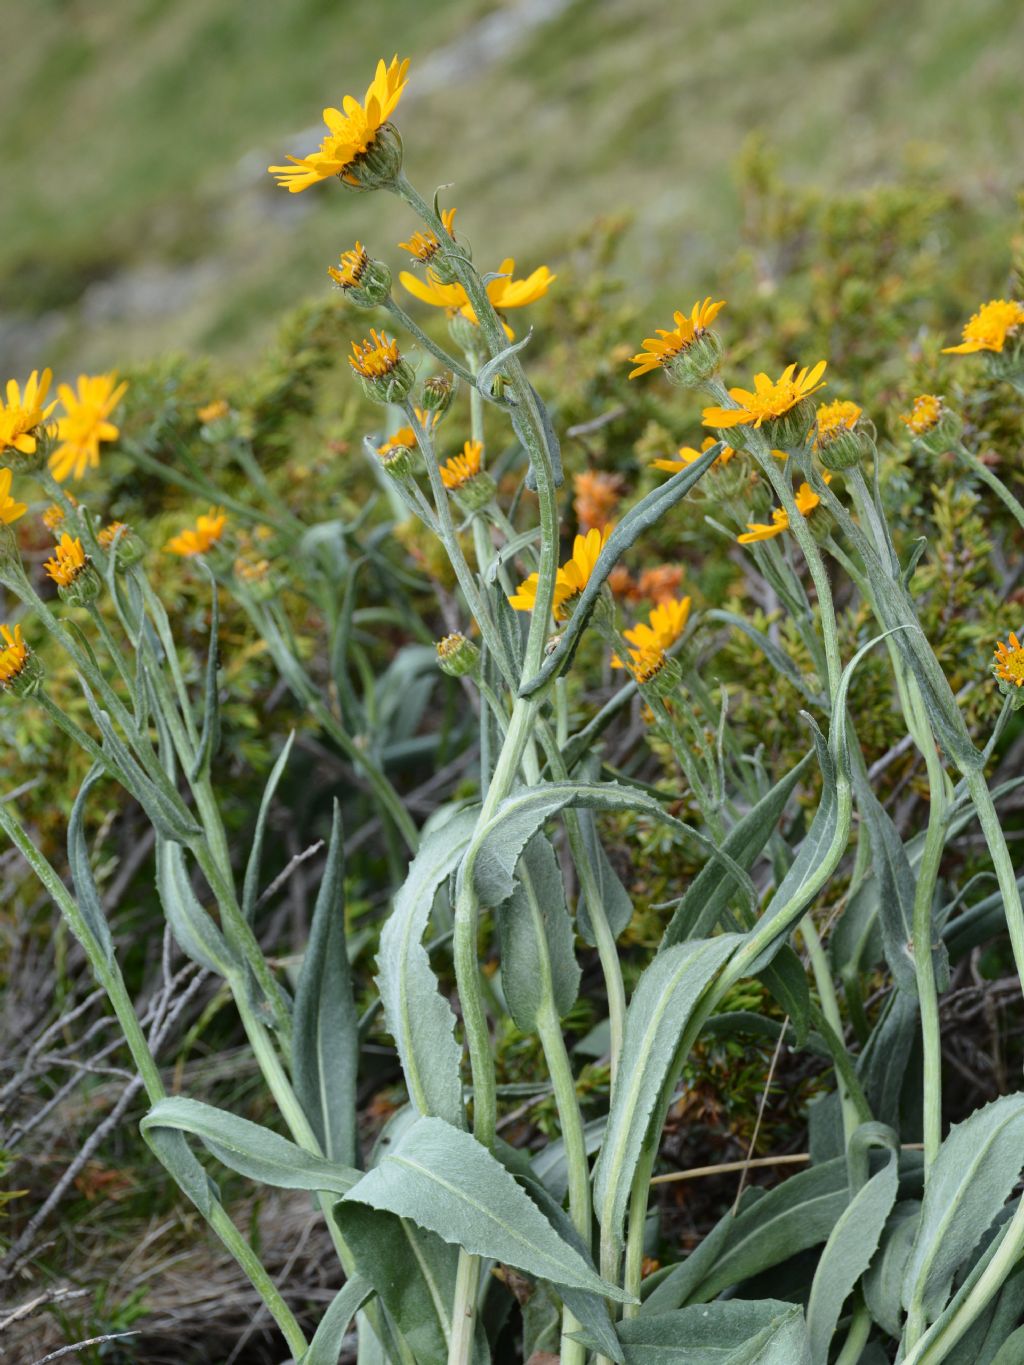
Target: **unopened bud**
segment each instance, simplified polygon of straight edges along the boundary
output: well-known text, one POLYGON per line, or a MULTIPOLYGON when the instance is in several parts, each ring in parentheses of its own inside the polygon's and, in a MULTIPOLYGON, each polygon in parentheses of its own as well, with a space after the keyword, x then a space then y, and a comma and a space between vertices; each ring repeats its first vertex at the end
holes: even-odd
POLYGON ((449 676, 460 677, 474 673, 478 666, 480 654, 479 648, 459 631, 446 636, 436 644, 439 667, 449 676))
POLYGON ((452 371, 445 371, 428 379, 423 385, 421 397, 421 406, 426 412, 442 416, 450 407, 458 390, 458 382, 452 371))

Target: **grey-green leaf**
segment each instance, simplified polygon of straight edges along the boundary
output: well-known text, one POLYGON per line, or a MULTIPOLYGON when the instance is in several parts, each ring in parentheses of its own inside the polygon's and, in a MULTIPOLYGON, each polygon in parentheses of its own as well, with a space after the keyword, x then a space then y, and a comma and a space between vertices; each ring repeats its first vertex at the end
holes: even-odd
POLYGON ((933 1165, 923 1200, 920 1225, 904 1280, 903 1301, 906 1308, 920 1304, 928 1321, 937 1317, 946 1303, 955 1271, 966 1262, 1010 1195, 1024 1162, 1024 1094, 1018 1092, 993 1101, 950 1130, 933 1165))
POLYGON ((85 802, 91 787, 104 771, 97 763, 89 771, 82 784, 73 806, 68 827, 68 858, 75 892, 82 915, 102 955, 110 963, 113 959, 113 945, 107 921, 95 882, 83 827, 85 802))
POLYGON ((575 958, 573 927, 565 901, 564 884, 554 851, 544 835, 533 836, 519 861, 519 882, 509 900, 499 909, 498 918, 501 946, 501 986, 516 1027, 526 1032, 534 1031, 538 1016, 550 1000, 559 1018, 567 1014, 576 1001, 581 973, 575 958))
POLYGON ((210 915, 197 900, 191 886, 181 845, 158 838, 156 853, 156 880, 158 892, 171 932, 182 951, 200 966, 226 977, 240 964, 210 915))
POLYGON ((169 1097, 154 1104, 139 1125, 147 1137, 156 1129, 170 1129, 196 1136, 223 1165, 261 1183, 281 1188, 345 1194, 360 1180, 359 1172, 305 1151, 296 1144, 264 1127, 213 1106, 183 1097, 169 1097))
MULTIPOLYGON (((612 866, 598 834, 596 820, 592 811, 580 810, 577 816, 582 837, 595 879, 605 917, 613 937, 617 938, 630 923, 633 913, 632 900, 612 866)), ((589 908, 582 895, 577 902, 577 929, 582 938, 591 946, 596 945, 589 908)))
POLYGON ((566 1243, 496 1158, 469 1134, 439 1118, 420 1117, 406 1129, 393 1148, 348 1193, 345 1199, 404 1216, 473 1254, 504 1262, 537 1277, 602 1294, 622 1302, 630 1300, 622 1291, 602 1280, 579 1252, 566 1243))
POLYGON ((335 801, 328 853, 295 995, 292 1038, 293 1082, 296 1094, 327 1158, 348 1166, 358 1165, 356 1098, 359 1050, 358 1021, 346 944, 345 923, 343 834, 339 806, 335 801))
POLYGON ((621 1323, 618 1330, 627 1365, 810 1365, 811 1361, 801 1306, 781 1301, 736 1299, 685 1308, 666 1314, 641 1316, 621 1323))
POLYGON ((743 940, 741 935, 724 935, 717 938, 680 944, 659 954, 641 976, 627 1012, 622 1053, 604 1140, 594 1172, 595 1207, 600 1223, 609 1235, 619 1240, 632 1181, 655 1106, 682 1031, 704 988, 743 940))
POLYGON ((463 1121, 461 1051, 454 1037, 455 1017, 448 1002, 440 994, 438 983, 422 940, 437 891, 459 863, 477 820, 477 811, 467 809, 426 833, 381 935, 377 977, 388 1029, 397 1045, 410 1098, 420 1113, 439 1116, 456 1125, 463 1121))
POLYGON ((269 775, 260 804, 245 874, 243 887, 242 908, 246 918, 251 922, 254 916, 258 897, 262 854, 266 825, 272 802, 290 755, 295 736, 293 730, 289 735, 269 775))
POLYGON ((353 1275, 336 1295, 322 1317, 308 1348, 301 1357, 298 1365, 337 1365, 352 1320, 357 1312, 373 1293, 373 1286, 359 1275, 353 1275))
POLYGON ((920 1213, 920 1201, 908 1200, 895 1204, 876 1253, 861 1282, 865 1302, 872 1317, 891 1337, 898 1338, 902 1329, 902 1288, 907 1262, 910 1256, 920 1213))

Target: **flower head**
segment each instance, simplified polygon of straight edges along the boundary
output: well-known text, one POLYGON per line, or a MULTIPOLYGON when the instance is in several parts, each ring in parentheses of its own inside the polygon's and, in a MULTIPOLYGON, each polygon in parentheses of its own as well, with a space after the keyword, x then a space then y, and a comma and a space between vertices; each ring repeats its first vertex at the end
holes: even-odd
MULTIPOLYGON (((785 508, 780 507, 773 510, 771 523, 748 523, 748 531, 737 538, 739 544, 748 544, 774 538, 788 529, 790 525, 788 513, 785 508)), ((798 511, 805 517, 820 504, 820 496, 811 489, 808 483, 803 482, 794 494, 798 511)), ((822 476, 826 484, 831 481, 831 476, 827 472, 822 476)))
POLYGON ((611 662, 615 668, 626 667, 632 669, 630 658, 634 660, 641 656, 664 655, 681 638, 690 614, 691 598, 687 596, 680 599, 668 599, 658 603, 651 611, 647 623, 642 622, 623 632, 624 638, 632 647, 625 662, 616 655, 611 662))
POLYGON ((0 469, 0 524, 11 524, 23 516, 27 508, 27 504, 17 502, 10 494, 12 478, 12 473, 9 468, 0 469))
POLYGON ((944 406, 942 397, 933 395, 923 394, 915 397, 910 414, 900 415, 899 420, 916 436, 926 435, 936 427, 942 415, 944 406))
POLYGON ((620 502, 623 490, 623 480, 620 474, 587 470, 574 475, 573 481, 575 494, 573 506, 581 529, 603 528, 612 520, 620 502))
POLYGON ((994 656, 993 672, 997 678, 1015 688, 1020 689, 1024 683, 1024 649, 1017 635, 1011 632, 1008 638, 1008 643, 999 642, 996 646, 994 656))
POLYGON ((350 301, 361 307, 372 308, 382 303, 391 295, 392 279, 390 270, 383 262, 372 259, 358 240, 353 247, 340 254, 338 266, 328 266, 328 273, 336 286, 349 296, 350 301))
POLYGON ((168 551, 182 557, 192 557, 204 554, 222 538, 228 520, 222 508, 211 508, 208 514, 201 514, 197 519, 195 527, 183 530, 167 542, 164 548, 168 551))
POLYGON ((109 550, 117 538, 130 530, 126 523, 115 520, 100 530, 97 536, 98 545, 105 550, 109 550))
MULTIPOLYGON (((428 265, 441 249, 441 240, 432 229, 416 230, 408 241, 398 243, 399 247, 413 256, 420 264, 428 265)), ((440 216, 445 229, 449 236, 454 236, 453 221, 457 209, 453 207, 442 211, 440 216)))
MULTIPOLYGON (((602 531, 594 528, 585 535, 576 535, 574 542, 572 557, 557 570, 552 607, 556 621, 565 621, 571 613, 571 605, 580 595, 590 579, 598 558, 611 530, 610 525, 602 531)), ((538 573, 533 573, 519 585, 516 593, 508 599, 513 608, 520 611, 533 611, 536 604, 538 573)))
POLYGON ((13 451, 25 456, 35 455, 40 431, 57 403, 45 404, 52 377, 51 369, 45 369, 40 377, 38 370, 32 372, 22 391, 16 380, 8 380, 6 388, 6 402, 0 398, 0 459, 5 451, 13 451))
POLYGON ((632 596, 638 599, 648 599, 657 605, 675 598, 684 578, 682 567, 675 565, 661 565, 655 567, 644 569, 637 580, 632 596))
POLYGON ((619 659, 613 659, 613 666, 627 668, 637 683, 642 686, 652 683, 667 665, 668 657, 663 649, 655 647, 642 647, 631 650, 624 665, 619 659))
POLYGON ((710 295, 704 301, 695 303, 688 315, 680 311, 674 312, 674 329, 656 329, 657 336, 643 340, 641 351, 630 359, 635 367, 630 373, 629 378, 634 378, 659 368, 669 369, 677 358, 689 351, 709 330, 712 323, 725 305, 725 301, 712 302, 710 295))
POLYGON ((350 95, 343 99, 343 112, 335 108, 325 108, 323 118, 328 130, 317 151, 304 158, 288 157, 289 165, 268 167, 270 173, 276 176, 279 185, 295 194, 336 175, 350 185, 359 186, 358 161, 369 153, 377 141, 378 136, 397 106, 405 86, 409 60, 401 61, 395 56, 387 67, 381 59, 362 103, 350 95))
MULTIPOLYGON (((703 440, 700 450, 685 446, 679 448, 676 456, 656 459, 652 463, 652 467, 673 474, 681 472, 701 458, 716 442, 715 438, 709 436, 703 440)), ((713 463, 713 468, 718 468, 727 464, 737 453, 732 447, 725 445, 713 463)))
POLYGON ((1002 352, 1008 338, 1013 339, 1018 329, 1024 327, 1024 304, 1016 301, 1001 299, 986 303, 976 311, 962 329, 963 340, 959 345, 944 348, 943 353, 968 354, 982 351, 1002 352))
POLYGON ((446 674, 453 677, 467 676, 475 672, 479 662, 480 654, 479 647, 460 632, 453 632, 437 642, 435 646, 439 665, 446 674))
POLYGON ((862 414, 862 409, 850 400, 838 400, 831 403, 819 405, 816 418, 815 450, 844 432, 852 430, 862 414))
POLYGON ((440 475, 445 488, 451 491, 456 491, 480 474, 483 443, 479 441, 466 441, 462 452, 452 457, 440 466, 440 475))
POLYGON ((25 671, 30 659, 30 652, 23 639, 21 628, 18 624, 11 628, 5 624, 0 626, 0 689, 5 689, 15 684, 25 671))
POLYGON ((86 569, 89 561, 80 539, 71 537, 65 532, 55 547, 53 557, 47 560, 44 565, 49 577, 60 587, 70 587, 86 569))
POLYGON ((233 570, 235 575, 239 580, 248 584, 255 584, 264 582, 270 573, 270 562, 266 558, 256 559, 240 556, 234 560, 233 570))
POLYGON ((77 392, 63 383, 57 390, 66 414, 58 421, 58 437, 61 443, 50 456, 49 467, 54 477, 61 483, 69 477, 81 478, 90 467, 98 467, 101 442, 113 441, 119 436, 119 428, 107 420, 125 393, 128 383, 116 384, 116 372, 93 377, 82 375, 77 379, 77 392))
POLYGON ((398 365, 401 358, 397 342, 383 333, 378 334, 376 329, 371 329, 370 338, 360 343, 352 342, 353 355, 348 358, 350 366, 357 374, 366 379, 380 379, 388 377, 398 365))
MULTIPOLYGON (((515 260, 507 257, 501 264, 495 278, 491 279, 484 288, 494 308, 500 313, 531 304, 544 295, 557 277, 545 266, 540 267, 525 278, 518 280, 514 278, 515 260)), ((406 289, 415 297, 429 305, 446 309, 451 314, 456 314, 477 325, 478 320, 463 286, 458 283, 443 283, 429 270, 425 281, 408 272, 402 271, 399 278, 406 289)))
POLYGON ((822 359, 812 368, 804 368, 798 372, 795 364, 788 366, 776 382, 763 372, 755 375, 755 387, 753 391, 737 388, 730 389, 729 394, 736 404, 736 408, 708 407, 703 412, 704 425, 725 429, 740 425, 750 425, 760 428, 764 422, 782 417, 824 386, 822 376, 828 363, 822 359))
POLYGON ((198 408, 196 414, 200 422, 207 425, 220 420, 227 416, 230 410, 228 402, 223 399, 218 399, 198 408))
POLYGON ((360 242, 356 241, 355 246, 340 254, 338 267, 328 267, 328 274, 340 288, 347 290, 358 286, 369 264, 369 255, 360 242))
POLYGON ((377 455, 382 458, 394 451, 400 449, 414 449, 417 443, 415 434, 411 426, 403 426, 395 432, 377 447, 377 455))

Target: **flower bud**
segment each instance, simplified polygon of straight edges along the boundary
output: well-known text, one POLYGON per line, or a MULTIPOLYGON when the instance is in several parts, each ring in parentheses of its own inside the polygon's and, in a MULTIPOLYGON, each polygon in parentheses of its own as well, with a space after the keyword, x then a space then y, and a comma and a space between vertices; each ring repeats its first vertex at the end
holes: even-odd
POLYGON ((116 565, 118 570, 124 570, 139 562, 143 557, 146 547, 130 526, 119 521, 114 521, 100 531, 97 536, 97 541, 100 547, 109 554, 116 554, 116 565))
POLYGON ((234 576, 239 584, 249 591, 254 600, 260 602, 269 600, 276 595, 277 590, 270 573, 270 562, 265 558, 257 560, 238 555, 233 564, 234 576))
POLYGON ((478 667, 480 655, 479 648, 460 632, 453 632, 437 642, 436 647, 439 665, 446 674, 453 677, 460 677, 473 674, 478 667))
POLYGON ((328 267, 328 273, 335 284, 355 306, 363 308, 373 308, 385 302, 390 296, 392 283, 391 271, 385 263, 370 257, 358 240, 353 248, 341 254, 338 267, 328 267))
POLYGON ((435 420, 447 412, 455 398, 458 388, 458 382, 452 371, 445 371, 440 374, 433 376, 424 383, 421 396, 421 406, 427 413, 436 414, 435 420))
POLYGON ((900 421, 908 428, 917 444, 931 454, 943 454, 959 441, 962 430, 962 419, 957 412, 947 407, 942 396, 930 395, 919 395, 914 401, 911 412, 900 416, 900 421))
POLYGON ((401 403, 411 391, 416 377, 413 367, 401 356, 397 343, 386 335, 371 328, 369 340, 352 344, 353 354, 348 358, 350 366, 356 374, 367 397, 383 403, 401 403))
POLYGON ((667 379, 678 387, 696 389, 703 387, 707 381, 716 375, 720 367, 723 354, 723 346, 717 333, 709 328, 698 332, 686 346, 664 363, 667 379))
POLYGON ((830 471, 841 472, 875 456, 874 426, 863 418, 862 410, 854 402, 842 401, 819 405, 814 440, 814 449, 821 464, 830 471))
POLYGON ((102 581, 91 560, 87 557, 85 564, 70 583, 58 585, 58 593, 62 600, 70 606, 77 607, 88 606, 96 601, 102 591, 102 581))
POLYGON ((7 691, 19 698, 31 695, 38 690, 43 678, 43 668, 37 656, 26 646, 19 624, 11 628, 3 624, 0 628, 0 690, 7 691))
POLYGON ((389 122, 384 122, 376 131, 372 144, 345 166, 343 173, 339 178, 344 187, 354 192, 360 192, 386 188, 393 184, 402 168, 403 160, 403 143, 397 128, 389 122))
POLYGON ((642 649, 631 651, 628 666, 642 694, 655 698, 664 699, 674 694, 678 689, 681 682, 681 671, 677 662, 660 649, 642 649))
POLYGON ((463 352, 471 355, 479 351, 482 345, 482 338, 478 325, 465 316, 462 311, 454 311, 449 314, 448 323, 449 333, 456 344, 463 352))
POLYGON ((403 444, 391 445, 378 452, 378 458, 381 466, 389 476, 399 482, 405 482, 414 477, 416 466, 416 460, 413 450, 407 445, 403 444))

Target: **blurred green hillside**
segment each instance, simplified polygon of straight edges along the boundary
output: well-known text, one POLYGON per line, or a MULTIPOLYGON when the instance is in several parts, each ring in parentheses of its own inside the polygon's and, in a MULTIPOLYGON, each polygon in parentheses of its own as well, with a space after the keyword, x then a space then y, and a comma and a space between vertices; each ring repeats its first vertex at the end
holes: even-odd
MULTIPOLYGON (((2 0, 3 33, 16 54, 0 87, 0 363, 12 373, 46 362, 60 369, 130 363, 170 348, 207 349, 242 360, 263 342, 283 306, 327 287, 325 266, 357 236, 394 260, 393 244, 410 227, 406 212, 384 196, 351 196, 329 186, 294 197, 275 188, 264 167, 317 144, 320 107, 364 90, 378 55, 411 55, 411 81, 399 113, 410 175, 424 191, 450 180, 461 226, 482 261, 514 253, 524 267, 557 258, 574 230, 598 215, 627 210, 636 216, 620 268, 641 292, 700 293, 702 265, 738 240, 741 213, 731 172, 750 133, 761 131, 778 153, 783 173, 832 192, 923 169, 958 187, 980 212, 1004 217, 1019 180, 1024 127, 1018 58, 1024 49, 1024 7, 1016 0, 827 0, 756 5, 747 0, 434 0, 430 5, 407 0, 99 0, 2 0)), ((977 292, 999 286, 1004 262, 995 260, 977 292)))

